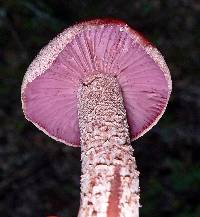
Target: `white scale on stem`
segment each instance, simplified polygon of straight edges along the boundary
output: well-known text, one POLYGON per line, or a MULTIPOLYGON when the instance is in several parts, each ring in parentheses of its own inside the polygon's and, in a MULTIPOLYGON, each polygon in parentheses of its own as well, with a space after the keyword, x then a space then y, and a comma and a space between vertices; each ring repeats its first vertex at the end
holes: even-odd
POLYGON ((99 73, 88 78, 84 81, 78 91, 78 102, 79 122, 81 137, 81 149, 82 153, 81 157, 82 163, 81 190, 81 203, 78 217, 139 217, 139 173, 136 169, 135 159, 133 156, 133 149, 130 143, 130 140, 125 108, 123 104, 123 97, 118 83, 116 78, 109 75, 101 74, 99 73))

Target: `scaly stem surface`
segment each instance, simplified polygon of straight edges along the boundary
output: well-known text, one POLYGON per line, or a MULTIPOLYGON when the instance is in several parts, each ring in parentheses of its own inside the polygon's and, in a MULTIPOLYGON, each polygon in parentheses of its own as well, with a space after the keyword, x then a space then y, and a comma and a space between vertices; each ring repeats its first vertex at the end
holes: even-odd
POLYGON ((139 217, 139 173, 136 169, 135 159, 133 156, 133 149, 130 143, 130 140, 125 108, 124 109, 122 94, 116 78, 109 75, 97 74, 86 79, 78 90, 78 101, 79 123, 81 135, 81 155, 82 165, 81 188, 81 199, 78 217, 139 217))

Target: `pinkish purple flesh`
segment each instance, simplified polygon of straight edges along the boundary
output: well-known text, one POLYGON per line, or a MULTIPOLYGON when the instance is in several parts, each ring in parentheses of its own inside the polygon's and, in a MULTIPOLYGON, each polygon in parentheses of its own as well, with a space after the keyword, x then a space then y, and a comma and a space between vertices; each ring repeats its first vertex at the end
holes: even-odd
MULTIPOLYGON (((153 49, 152 47, 145 47, 141 45, 139 39, 120 25, 108 25, 92 26, 84 29, 72 37, 71 42, 65 45, 62 50, 55 58, 49 68, 35 78, 32 82, 28 82, 22 93, 22 98, 24 105, 24 111, 27 118, 50 136, 69 145, 76 146, 80 146, 80 133, 78 120, 77 97, 77 93, 78 89, 85 79, 90 76, 97 73, 107 74, 116 77, 121 88, 129 126, 131 139, 137 138, 151 127, 165 109, 169 96, 169 80, 166 79, 166 72, 156 63, 156 59, 146 51, 153 49)), ((45 49, 56 49, 56 40, 51 47, 45 49)), ((35 61, 41 61, 41 66, 43 55, 35 61)))
POLYGON ((159 51, 144 39, 136 32, 120 21, 100 20, 95 20, 76 25, 66 30, 49 43, 39 54, 28 68, 22 86, 22 105, 26 118, 48 135, 56 140, 75 147, 81 146, 82 173, 81 180, 81 201, 78 217, 90 217, 94 216, 105 217, 139 217, 139 174, 137 170, 131 142, 141 136, 154 126, 162 115, 168 102, 171 89, 171 81, 169 71, 164 60, 159 51))

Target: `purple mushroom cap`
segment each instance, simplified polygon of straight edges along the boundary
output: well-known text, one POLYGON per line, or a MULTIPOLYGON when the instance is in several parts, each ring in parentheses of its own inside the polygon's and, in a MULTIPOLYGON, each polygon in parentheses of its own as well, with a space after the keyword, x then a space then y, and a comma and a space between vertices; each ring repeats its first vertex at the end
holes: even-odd
POLYGON ((84 79, 91 75, 99 73, 103 73, 115 76, 120 85, 127 114, 131 140, 134 140, 141 136, 153 127, 158 121, 164 112, 170 96, 172 85, 169 70, 160 52, 138 33, 123 22, 116 20, 105 19, 101 20, 95 20, 79 23, 65 30, 54 39, 45 47, 41 50, 39 54, 33 61, 25 74, 22 86, 22 104, 25 117, 45 133, 56 140, 75 147, 80 146, 80 137, 77 102, 77 91, 84 79))

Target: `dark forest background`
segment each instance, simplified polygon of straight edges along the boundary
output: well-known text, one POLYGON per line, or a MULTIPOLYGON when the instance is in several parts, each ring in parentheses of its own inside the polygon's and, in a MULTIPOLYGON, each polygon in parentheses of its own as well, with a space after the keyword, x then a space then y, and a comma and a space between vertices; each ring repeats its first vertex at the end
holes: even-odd
POLYGON ((43 217, 54 214, 60 217, 76 217, 79 206, 80 157, 80 149, 68 147, 49 138, 30 123, 25 120, 21 109, 20 90, 23 77, 26 69, 40 49, 65 28, 80 20, 103 17, 110 17, 122 19, 130 25, 144 34, 163 54, 170 69, 173 81, 173 90, 168 107, 162 119, 152 130, 134 143, 135 153, 138 167, 140 172, 141 202, 141 217, 200 217, 200 211, 200 118, 200 20, 196 19, 200 12, 200 1, 196 0, 139 0, 135 1, 113 0, 96 1, 88 0, 56 0, 45 0, 41 1, 25 0, 0 0, 0 217, 43 217))

